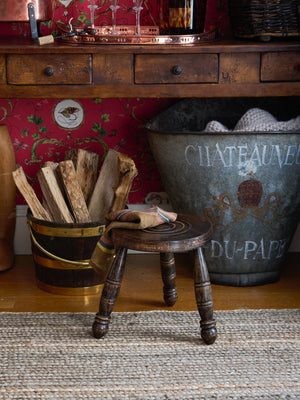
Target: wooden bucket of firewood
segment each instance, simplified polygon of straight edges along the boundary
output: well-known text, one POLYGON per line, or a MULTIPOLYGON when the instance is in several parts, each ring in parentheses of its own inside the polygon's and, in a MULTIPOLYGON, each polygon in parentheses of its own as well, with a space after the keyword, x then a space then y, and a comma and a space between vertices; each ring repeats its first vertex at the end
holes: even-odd
POLYGON ((58 163, 49 162, 37 172, 37 176, 43 196, 41 203, 27 179, 22 167, 17 168, 12 174, 16 185, 28 204, 30 210, 27 216, 32 244, 32 250, 36 271, 37 282, 40 288, 53 293, 75 295, 95 294, 99 292, 102 282, 88 263, 104 229, 103 222, 107 214, 124 208, 126 204, 133 179, 137 174, 137 170, 133 161, 129 157, 109 148, 97 179, 98 154, 79 149, 66 154, 67 159, 58 163))
POLYGON ((66 295, 90 295, 99 293, 103 283, 99 278, 93 268, 89 266, 89 260, 102 233, 105 225, 96 222, 84 223, 69 223, 65 224, 52 222, 38 219, 33 217, 29 210, 27 217, 28 224, 30 232, 32 247, 32 251, 36 274, 37 284, 41 289, 52 293, 66 295))

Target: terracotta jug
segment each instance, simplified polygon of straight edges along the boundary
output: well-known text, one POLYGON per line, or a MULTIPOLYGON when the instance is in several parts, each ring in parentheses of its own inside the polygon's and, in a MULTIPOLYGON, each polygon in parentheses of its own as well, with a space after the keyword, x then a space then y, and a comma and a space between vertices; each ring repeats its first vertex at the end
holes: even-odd
POLYGON ((16 207, 15 199, 16 191, 15 186, 11 172, 15 170, 15 155, 14 150, 7 127, 4 125, 0 125, 0 189, 1 189, 0 194, 0 271, 6 270, 12 267, 14 260, 14 237, 15 229, 16 207))

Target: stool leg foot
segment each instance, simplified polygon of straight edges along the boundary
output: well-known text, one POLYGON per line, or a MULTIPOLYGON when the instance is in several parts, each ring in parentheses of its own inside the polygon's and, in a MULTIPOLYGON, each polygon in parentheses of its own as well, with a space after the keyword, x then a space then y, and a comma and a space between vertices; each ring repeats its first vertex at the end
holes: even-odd
POLYGON ((213 306, 212 293, 210 281, 204 257, 201 248, 198 248, 195 252, 195 261, 194 278, 195 294, 197 305, 201 320, 200 324, 201 330, 201 334, 202 338, 206 344, 211 344, 215 341, 217 336, 217 332, 215 324, 215 320, 213 318, 213 306))
POLYGON ((98 339, 101 338, 108 332, 110 320, 110 316, 101 316, 100 313, 97 313, 95 317, 95 318, 92 329, 93 329, 93 333, 94 337, 98 339))
POLYGON ((123 276, 123 272, 125 268, 127 249, 125 248, 118 248, 116 253, 116 257, 111 267, 109 272, 103 289, 99 307, 99 311, 96 315, 95 320, 93 324, 93 334, 95 338, 100 338, 108 332, 111 315, 118 297, 120 289, 123 276))
POLYGON ((163 289, 164 295, 164 300, 167 306, 173 306, 176 302, 178 297, 177 295, 176 280, 176 276, 175 263, 174 254, 169 252, 170 253, 160 253, 160 261, 162 278, 164 285, 163 289))

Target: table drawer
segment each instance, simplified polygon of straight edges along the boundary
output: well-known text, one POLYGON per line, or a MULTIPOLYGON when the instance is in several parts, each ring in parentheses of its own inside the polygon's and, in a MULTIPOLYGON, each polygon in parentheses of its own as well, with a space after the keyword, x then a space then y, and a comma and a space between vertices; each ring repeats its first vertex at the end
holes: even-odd
POLYGON ((62 84, 66 85, 77 84, 90 84, 92 80, 91 56, 88 54, 62 54, 46 54, 24 55, 18 55, 14 54, 7 57, 7 78, 8 84, 23 85, 47 85, 62 84))
POLYGON ((218 80, 218 54, 185 54, 182 56, 170 54, 166 55, 150 54, 145 55, 136 55, 135 60, 135 84, 169 84, 192 83, 216 83, 218 80))
POLYGON ((262 54, 261 59, 261 81, 300 81, 300 53, 294 52, 269 52, 271 53, 262 54))

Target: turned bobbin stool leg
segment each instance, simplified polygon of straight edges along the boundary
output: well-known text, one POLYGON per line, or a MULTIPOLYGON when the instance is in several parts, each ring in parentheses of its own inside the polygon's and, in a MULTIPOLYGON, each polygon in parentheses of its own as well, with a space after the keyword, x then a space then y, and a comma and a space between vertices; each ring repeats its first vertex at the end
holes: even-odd
POLYGON ((176 302, 178 297, 177 295, 176 280, 176 276, 175 263, 174 254, 170 252, 166 253, 160 253, 160 262, 162 279, 164 284, 163 290, 164 294, 164 299, 165 303, 169 306, 173 306, 176 302))
POLYGON ((99 307, 99 311, 96 315, 94 323, 92 328, 93 332, 95 338, 100 338, 108 332, 111 315, 118 297, 121 285, 126 262, 127 248, 118 248, 114 261, 111 267, 105 282, 101 298, 99 307))
POLYGON ((208 272, 205 260, 203 255, 202 248, 195 249, 194 280, 195 296, 196 298, 197 306, 200 317, 201 336, 206 344, 211 344, 215 342, 217 335, 215 321, 213 318, 213 306, 212 293, 210 281, 208 272))

